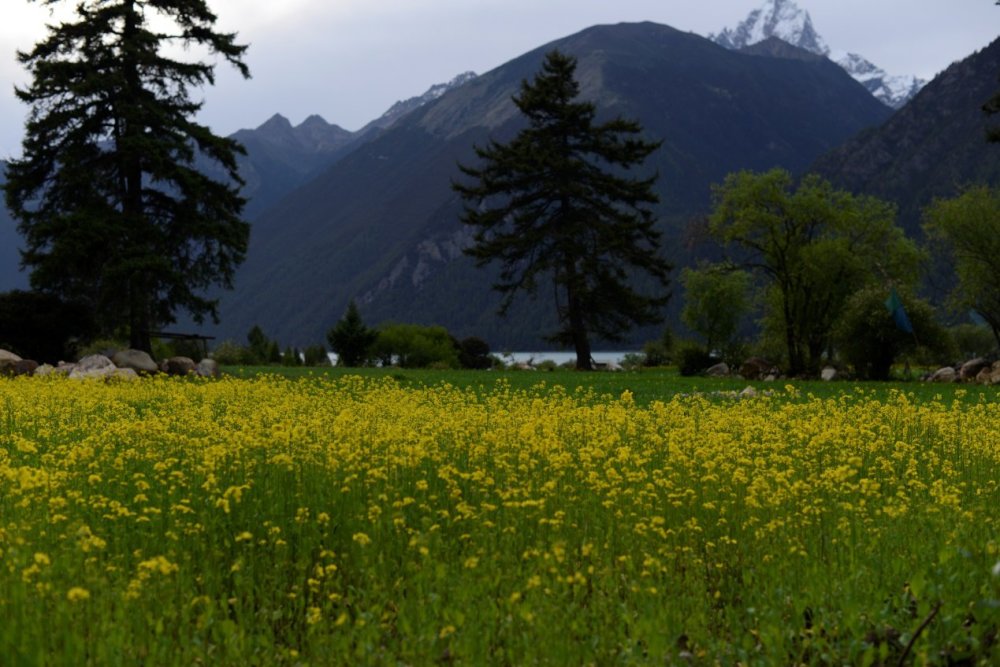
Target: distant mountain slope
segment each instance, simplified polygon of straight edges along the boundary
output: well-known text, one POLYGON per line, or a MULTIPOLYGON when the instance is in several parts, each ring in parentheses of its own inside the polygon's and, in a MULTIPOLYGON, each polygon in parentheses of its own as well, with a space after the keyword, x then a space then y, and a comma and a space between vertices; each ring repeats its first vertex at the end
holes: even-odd
POLYGON ((318 115, 311 116, 299 125, 293 127, 289 120, 279 114, 275 115, 254 130, 241 130, 230 136, 246 147, 247 155, 239 158, 240 174, 246 183, 242 194, 250 200, 244 214, 251 219, 291 191, 307 182, 328 165, 337 153, 351 141, 353 133, 327 122, 318 115))
POLYGON ((341 316, 349 298, 360 298, 364 316, 374 323, 386 319, 443 324, 458 335, 481 335, 497 347, 536 346, 552 314, 544 301, 522 304, 509 320, 497 320, 489 273, 478 271, 460 254, 469 237, 458 221, 459 203, 449 185, 458 175, 456 163, 473 161, 472 145, 511 137, 522 124, 511 99, 521 81, 536 74, 545 52, 556 47, 577 57, 583 97, 597 102, 602 116, 622 115, 640 120, 649 136, 665 140, 647 166, 659 171, 660 213, 670 255, 677 264, 686 263, 680 237, 690 215, 708 210, 710 186, 739 168, 764 169, 778 165, 797 171, 859 130, 882 123, 891 113, 839 68, 829 62, 747 55, 725 49, 701 37, 651 23, 595 27, 545 46, 470 81, 410 114, 257 219, 246 265, 238 272, 236 293, 223 298, 221 335, 240 339, 255 322, 285 343, 304 344, 322 340, 324 332, 341 316))
MULTIPOLYGON (((358 131, 352 132, 327 122, 320 115, 313 115, 297 126, 292 126, 289 120, 280 114, 275 114, 258 128, 241 130, 231 135, 247 148, 247 155, 239 159, 240 173, 246 183, 242 193, 249 201, 245 211, 245 218, 252 220, 290 192, 306 184, 320 173, 353 150, 413 111, 437 99, 443 94, 475 77, 475 73, 467 72, 446 83, 433 85, 424 94, 396 102, 390 109, 358 131)), ((217 175, 221 177, 222 173, 216 168, 217 175)))
POLYGON ((912 75, 890 75, 859 54, 832 51, 817 31, 808 12, 802 9, 792 0, 764 0, 763 5, 753 11, 734 28, 726 28, 708 38, 729 49, 739 50, 774 37, 812 53, 831 58, 882 102, 893 108, 900 108, 915 95, 926 82, 912 75))
POLYGON ((962 186, 970 184, 1000 184, 1000 145, 986 143, 986 131, 991 121, 981 110, 984 103, 995 93, 1000 65, 1000 38, 961 62, 953 64, 931 82, 905 107, 879 128, 865 132, 819 159, 813 168, 842 187, 894 201, 899 205, 901 221, 908 232, 918 235, 921 209, 935 197, 954 196, 962 186))
MULTIPOLYGON (((3 202, 2 190, 0 193, 0 293, 14 289, 23 289, 27 287, 28 283, 27 275, 18 271, 20 259, 18 250, 21 245, 21 238, 16 229, 16 223, 11 217, 3 202)), ((0 161, 0 188, 5 181, 6 162, 0 161)))

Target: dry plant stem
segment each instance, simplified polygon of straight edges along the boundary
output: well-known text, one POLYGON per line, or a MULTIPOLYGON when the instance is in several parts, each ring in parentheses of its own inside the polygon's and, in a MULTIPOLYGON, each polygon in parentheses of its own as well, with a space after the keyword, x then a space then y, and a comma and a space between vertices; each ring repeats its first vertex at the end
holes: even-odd
POLYGON ((942 606, 942 602, 939 601, 920 625, 914 633, 900 657, 898 664, 901 667, 905 664, 906 659, 915 643, 918 638, 921 634, 932 621, 942 606))

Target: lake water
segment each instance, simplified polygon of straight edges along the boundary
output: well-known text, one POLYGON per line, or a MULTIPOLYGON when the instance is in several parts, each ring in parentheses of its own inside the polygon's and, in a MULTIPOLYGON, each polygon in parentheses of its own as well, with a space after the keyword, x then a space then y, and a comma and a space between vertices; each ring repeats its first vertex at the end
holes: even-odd
MULTIPOLYGON (((537 364, 543 361, 551 360, 558 365, 568 362, 575 362, 576 358, 575 352, 560 351, 534 352, 517 352, 497 355, 508 365, 512 363, 529 363, 537 364)), ((638 353, 635 351, 594 351, 591 356, 597 364, 615 363, 620 365, 625 355, 638 353)))
MULTIPOLYGON (((508 365, 516 363, 528 363, 537 364, 544 361, 550 360, 559 365, 569 362, 575 362, 576 356, 575 352, 557 351, 531 351, 527 352, 494 353, 508 365)), ((620 365, 627 354, 636 354, 638 351, 594 351, 591 356, 597 364, 615 363, 620 365)), ((336 365, 338 356, 330 351, 329 356, 332 364, 336 365)))

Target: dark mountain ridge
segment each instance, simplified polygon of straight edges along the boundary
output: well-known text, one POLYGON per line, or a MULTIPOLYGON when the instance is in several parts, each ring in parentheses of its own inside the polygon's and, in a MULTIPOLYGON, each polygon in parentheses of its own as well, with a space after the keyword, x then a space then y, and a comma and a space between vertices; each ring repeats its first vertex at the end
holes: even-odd
POLYGON ((963 187, 973 184, 1000 185, 1000 146, 986 142, 986 132, 992 121, 982 110, 983 105, 997 90, 997 74, 1000 70, 1000 37, 994 42, 965 59, 953 64, 928 84, 902 109, 883 125, 864 132, 818 159, 813 169, 840 187, 892 201, 899 206, 900 222, 909 234, 919 237, 921 211, 933 198, 955 196, 963 187))
POLYGON ((256 220, 246 264, 239 270, 236 293, 223 296, 221 336, 239 338, 255 323, 280 340, 301 345, 318 341, 342 314, 349 298, 360 299, 365 317, 375 323, 386 319, 443 324, 459 336, 480 335, 498 348, 536 346, 552 319, 548 301, 520 302, 508 320, 497 320, 489 272, 477 270, 461 253, 469 238, 457 219, 461 206, 449 186, 458 175, 456 163, 473 161, 473 145, 511 137, 522 125, 510 97, 537 72, 544 54, 555 47, 577 57, 581 97, 596 103, 601 117, 623 116, 641 121, 648 136, 665 140, 645 167, 660 174, 658 212, 669 258, 680 266, 688 261, 681 237, 690 216, 707 211, 711 186, 733 170, 782 166, 796 172, 861 129, 882 123, 892 112, 830 61, 738 53, 721 47, 704 38, 652 23, 597 26, 534 50, 468 82, 403 117, 377 137, 361 145, 256 220))

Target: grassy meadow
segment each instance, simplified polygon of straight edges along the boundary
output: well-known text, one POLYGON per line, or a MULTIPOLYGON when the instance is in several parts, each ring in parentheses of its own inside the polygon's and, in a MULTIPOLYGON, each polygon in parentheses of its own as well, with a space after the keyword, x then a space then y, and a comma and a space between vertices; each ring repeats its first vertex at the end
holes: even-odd
POLYGON ((81 383, 55 378, 0 380, 0 660, 5 665, 313 665, 538 664, 797 665, 996 664, 1000 659, 1000 406, 994 389, 904 385, 856 388, 846 383, 754 385, 772 394, 740 399, 730 394, 748 383, 682 379, 667 373, 302 372, 280 377, 243 369, 217 382, 158 378, 129 383, 81 383))

